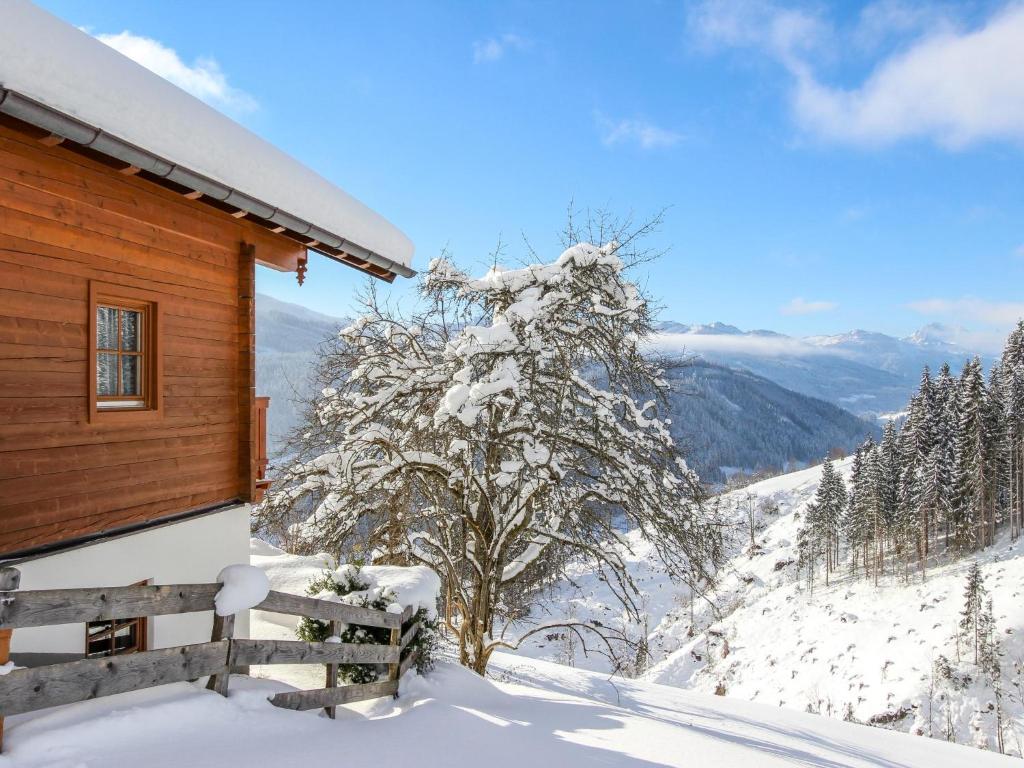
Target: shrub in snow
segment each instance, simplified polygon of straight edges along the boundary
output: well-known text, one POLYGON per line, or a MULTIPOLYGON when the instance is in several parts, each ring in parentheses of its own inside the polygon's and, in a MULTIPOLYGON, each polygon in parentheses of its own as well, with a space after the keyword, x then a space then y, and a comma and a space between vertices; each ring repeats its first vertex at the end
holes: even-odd
POLYGON ((630 265, 650 257, 635 247, 637 234, 597 227, 581 236, 570 228, 564 252, 555 261, 514 269, 496 267, 475 279, 444 258, 432 262, 420 284, 421 312, 408 319, 378 301, 372 289, 365 298, 365 315, 344 331, 321 360, 322 394, 312 402, 308 418, 291 445, 301 460, 283 471, 259 513, 258 524, 274 529, 312 504, 313 512, 297 532, 309 545, 341 554, 358 542, 392 562, 409 561, 427 564, 442 576, 461 661, 482 673, 496 647, 517 647, 523 638, 505 638, 511 620, 527 612, 550 568, 570 558, 585 559, 602 572, 630 613, 638 614, 637 591, 623 559, 622 525, 641 530, 672 573, 689 581, 709 579, 722 547, 713 512, 704 508, 700 483, 683 459, 658 409, 667 389, 663 364, 647 357, 644 341, 653 332, 651 308, 627 275, 630 265))
MULTIPOLYGON (((362 576, 359 566, 345 565, 335 571, 327 571, 311 581, 307 589, 307 594, 321 599, 335 596, 350 604, 387 612, 396 605, 397 597, 391 588, 375 589, 371 581, 362 576)), ((420 629, 402 654, 402 659, 414 651, 418 651, 415 667, 420 674, 426 674, 433 666, 437 639, 437 623, 428 607, 420 607, 409 622, 420 622, 420 629)), ((390 641, 390 629, 350 624, 344 626, 336 641, 344 643, 373 644, 387 645, 390 641)), ((342 664, 338 666, 338 681, 352 684, 371 683, 386 675, 387 665, 342 664)), ((296 630, 299 639, 311 642, 326 642, 332 638, 330 623, 303 616, 296 630)))

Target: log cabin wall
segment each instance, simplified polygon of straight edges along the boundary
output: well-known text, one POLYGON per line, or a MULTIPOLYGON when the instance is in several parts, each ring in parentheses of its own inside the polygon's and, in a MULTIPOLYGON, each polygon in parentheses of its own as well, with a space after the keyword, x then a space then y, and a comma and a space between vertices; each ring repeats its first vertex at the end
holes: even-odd
POLYGON ((250 224, 58 146, 50 146, 0 123, 0 554, 19 552, 238 500, 251 501, 254 490, 254 260, 294 259, 296 245, 250 224), (90 397, 90 290, 105 284, 136 291, 157 308, 158 407, 143 413, 98 413, 90 397))

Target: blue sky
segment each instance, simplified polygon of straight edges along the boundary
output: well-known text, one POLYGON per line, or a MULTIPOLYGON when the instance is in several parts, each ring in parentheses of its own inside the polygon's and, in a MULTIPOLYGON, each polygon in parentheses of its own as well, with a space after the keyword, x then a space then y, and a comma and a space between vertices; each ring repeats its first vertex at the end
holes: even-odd
MULTIPOLYGON (((112 42, 274 142, 388 217, 415 240, 419 268, 446 247, 465 266, 483 268, 500 237, 510 261, 522 257, 524 234, 540 254, 554 259, 568 203, 644 218, 667 207, 665 224, 650 244, 670 252, 639 277, 665 307, 664 317, 689 322, 719 321, 798 334, 829 333, 860 327, 903 335, 932 320, 963 325, 976 343, 992 342, 1024 308, 1024 6, 991 2, 933 5, 886 0, 865 4, 777 4, 765 1, 593 3, 156 2, 44 0, 41 5, 97 35, 123 35, 112 42)), ((259 274, 260 290, 334 315, 350 313, 359 273, 317 257, 301 290, 291 275, 259 274)), ((394 289, 399 300, 408 300, 409 284, 394 289)))

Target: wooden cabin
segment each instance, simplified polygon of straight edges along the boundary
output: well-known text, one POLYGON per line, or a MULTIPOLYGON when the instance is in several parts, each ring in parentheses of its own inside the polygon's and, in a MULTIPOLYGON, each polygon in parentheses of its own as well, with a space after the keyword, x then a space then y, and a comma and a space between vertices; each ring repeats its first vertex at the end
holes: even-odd
MULTIPOLYGON (((24 0, 5 0, 0 5, 0 559, 20 569, 22 589, 211 582, 226 564, 248 562, 250 505, 257 499, 265 462, 260 406, 254 387, 254 289, 256 267, 295 272, 301 283, 310 250, 385 281, 411 276, 412 244, 400 231, 340 189, 215 110, 84 33, 24 0)), ((177 645, 209 639, 210 613, 142 619, 126 616, 102 625, 19 630, 11 641, 15 662, 29 664, 177 645)))

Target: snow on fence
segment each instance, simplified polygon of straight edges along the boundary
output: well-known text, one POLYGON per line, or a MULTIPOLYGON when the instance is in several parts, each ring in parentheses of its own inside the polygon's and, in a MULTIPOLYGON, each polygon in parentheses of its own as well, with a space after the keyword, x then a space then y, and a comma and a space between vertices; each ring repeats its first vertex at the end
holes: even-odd
MULTIPOLYGON (((265 599, 252 607, 258 610, 330 621, 332 635, 339 635, 341 623, 391 629, 389 645, 233 638, 235 614, 215 615, 210 642, 13 670, 0 677, 0 746, 2 750, 3 717, 174 682, 193 681, 209 675, 207 688, 227 696, 230 670, 254 664, 327 664, 326 688, 279 693, 268 700, 275 706, 297 710, 324 708, 331 718, 337 705, 397 694, 400 679, 415 661, 415 650, 402 659, 401 654, 420 630, 412 604, 399 614, 270 590, 265 599), (388 664, 388 679, 372 683, 337 686, 337 664, 388 664)), ((223 584, 148 585, 27 591, 18 591, 17 569, 0 568, 0 664, 5 663, 12 629, 109 620, 126 616, 153 616, 215 610, 215 599, 223 584)))

